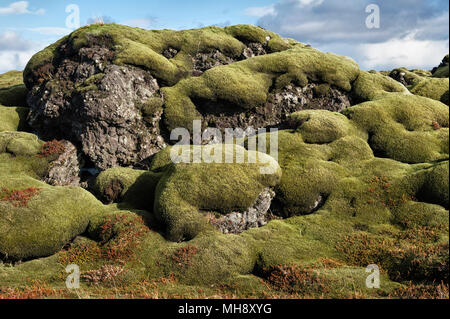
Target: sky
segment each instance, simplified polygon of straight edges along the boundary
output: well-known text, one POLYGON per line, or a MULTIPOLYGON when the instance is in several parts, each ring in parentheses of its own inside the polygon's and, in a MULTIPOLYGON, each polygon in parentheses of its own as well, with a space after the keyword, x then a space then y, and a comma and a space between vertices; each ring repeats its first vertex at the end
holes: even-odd
POLYGON ((399 67, 430 69, 437 66, 449 49, 449 5, 447 0, 264 0, 231 0, 223 1, 199 0, 166 0, 162 1, 150 0, 32 0, 26 1, 0 0, 0 73, 15 69, 22 70, 32 55, 80 26, 92 23, 101 18, 105 22, 112 22, 147 29, 185 29, 198 28, 211 25, 224 26, 236 24, 254 24, 293 39, 309 44, 320 50, 348 56, 357 61, 362 69, 390 70, 399 67))

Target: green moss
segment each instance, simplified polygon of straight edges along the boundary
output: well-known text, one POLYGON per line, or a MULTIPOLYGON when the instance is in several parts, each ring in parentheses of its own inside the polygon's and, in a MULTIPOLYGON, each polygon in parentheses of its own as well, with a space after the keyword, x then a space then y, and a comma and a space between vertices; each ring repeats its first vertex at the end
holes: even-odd
POLYGON ((19 107, 4 107, 0 105, 0 132, 24 130, 27 126, 27 117, 29 112, 29 108, 19 107))
MULTIPOLYGON (((305 143, 314 144, 321 144, 330 143, 348 135, 358 135, 358 130, 344 115, 327 111, 319 110, 313 110, 309 111, 304 111, 291 114, 291 118, 297 126, 296 132, 300 133, 305 143)), ((359 134, 363 136, 365 134, 359 134)))
POLYGON ((37 53, 30 59, 23 72, 23 76, 24 82, 27 88, 31 89, 34 84, 34 81, 44 77, 46 72, 45 67, 51 64, 55 58, 57 54, 59 46, 68 38, 65 37, 50 45, 41 51, 37 53), (44 67, 44 69, 40 68, 44 67))
POLYGON ((26 108, 27 104, 26 100, 28 91, 23 83, 23 76, 22 72, 18 71, 11 71, 0 75, 0 105, 9 106, 22 106, 26 108))
POLYGON ((449 76, 449 65, 448 67, 449 60, 449 56, 448 54, 443 58, 442 62, 448 64, 434 70, 434 72, 432 76, 436 78, 448 78, 449 76))
POLYGON ((30 156, 37 155, 41 148, 44 143, 38 140, 37 136, 29 133, 19 132, 5 132, 0 134, 0 153, 5 152, 10 153, 16 156, 30 156))
POLYGON ((281 171, 276 163, 268 156, 257 153, 258 163, 252 164, 248 162, 248 156, 255 153, 244 151, 245 160, 243 164, 235 163, 225 164, 226 156, 236 156, 235 150, 240 151, 240 146, 224 147, 220 144, 213 147, 215 151, 222 150, 222 163, 176 164, 167 169, 157 187, 156 193, 155 212, 158 217, 167 228, 166 234, 169 239, 175 241, 194 238, 198 233, 206 227, 206 221, 198 211, 216 211, 225 214, 237 209, 244 211, 252 205, 258 196, 266 187, 276 185, 281 175, 281 171), (261 174, 260 167, 273 167, 273 171, 269 174, 261 174))
POLYGON ((120 193, 117 196, 116 200, 132 207, 152 211, 154 203, 154 195, 156 186, 159 181, 161 174, 145 171, 137 170, 126 168, 114 168, 102 172, 96 179, 94 187, 95 191, 102 200, 107 201, 114 192, 111 185, 114 183, 122 189, 120 193))
POLYGON ((425 172, 427 172, 424 183, 420 191, 419 196, 429 202, 444 206, 448 209, 449 205, 449 162, 447 161, 445 162, 436 164, 430 169, 425 172))
POLYGON ((410 90, 413 94, 422 96, 430 98, 441 102, 449 105, 449 78, 429 78, 422 81, 413 86, 410 90))
POLYGON ((369 101, 377 99, 387 95, 389 93, 395 92, 405 94, 409 94, 408 90, 404 86, 393 79, 387 76, 380 74, 376 73, 372 73, 361 71, 357 79, 353 84, 353 88, 352 92, 357 101, 360 102, 369 101))
POLYGON ((433 77, 438 78, 448 78, 449 76, 449 66, 445 66, 438 68, 433 75, 433 77))
POLYGON ((151 71, 154 76, 166 84, 173 85, 184 77, 191 76, 193 69, 192 61, 189 55, 194 57, 197 53, 206 52, 216 49, 233 58, 240 58, 245 46, 239 39, 243 41, 249 40, 264 43, 267 35, 271 37, 269 44, 273 53, 275 52, 288 49, 299 43, 286 43, 277 35, 254 26, 238 26, 226 28, 212 27, 182 31, 164 30, 146 30, 113 24, 97 25, 93 24, 79 29, 57 43, 45 49, 31 59, 25 71, 25 78, 30 78, 32 72, 36 73, 40 67, 52 61, 57 52, 59 46, 66 40, 77 50, 94 42, 104 44, 114 50, 116 54, 114 63, 138 66, 151 71), (168 60, 161 54, 168 48, 174 48, 179 51, 175 58, 168 60), (281 42, 285 45, 276 44, 281 42))
MULTIPOLYGON (((379 297, 402 285, 391 281, 440 279, 448 256, 443 250, 448 242, 449 168, 448 161, 449 107, 431 99, 410 94, 405 87, 382 73, 360 71, 355 62, 343 57, 323 53, 288 39, 283 39, 261 28, 246 26, 180 31, 150 31, 113 25, 92 25, 78 30, 67 38, 76 49, 96 41, 112 48, 116 54, 115 62, 137 65, 150 70, 166 84, 178 84, 163 89, 164 106, 158 96, 141 106, 142 116, 149 117, 163 109, 168 128, 191 126, 192 120, 202 118, 196 102, 203 99, 246 110, 264 104, 270 91, 291 84, 303 86, 309 83, 320 83, 313 92, 320 97, 332 87, 351 93, 357 102, 366 102, 349 108, 342 114, 325 111, 302 111, 291 115, 292 129, 278 131, 278 164, 271 159, 272 174, 261 174, 264 156, 255 164, 173 163, 170 155, 174 147, 168 147, 153 157, 150 172, 121 168, 107 170, 98 176, 95 187, 99 197, 105 199, 109 188, 114 188, 117 204, 105 206, 82 189, 51 187, 37 181, 47 168, 48 160, 35 156, 43 144, 34 135, 14 132, 0 133, 0 188, 17 189, 36 187, 42 190, 29 201, 29 207, 15 207, 8 202, 0 201, 0 252, 13 260, 51 255, 84 231, 99 249, 124 250, 137 258, 121 264, 131 275, 126 284, 153 281, 161 294, 196 296, 200 290, 216 296, 226 290, 238 296, 335 297, 379 297), (277 193, 270 211, 287 219, 270 221, 265 227, 251 229, 239 235, 223 235, 209 225, 203 215, 247 210, 265 187, 273 187, 277 193), (189 55, 217 49, 232 57, 240 57, 246 41, 264 43, 269 35, 268 52, 281 51, 209 70, 199 77, 192 77, 192 61, 189 55), (264 276, 265 270, 285 264, 314 269, 327 286, 325 291, 306 288, 304 282, 293 283, 294 293, 273 286, 264 276), (124 215, 131 221, 140 215, 146 222, 146 230, 139 234, 138 243, 129 250, 123 233, 132 230, 128 222, 110 225, 111 220, 124 215), (365 266, 378 262, 382 269, 382 291, 376 292, 365 288, 365 266), (161 55, 169 47, 180 51, 169 61, 161 55), (172 274, 177 281, 162 285, 172 274)), ((0 285, 14 283, 27 278, 53 278, 55 287, 65 283, 54 276, 62 265, 47 257, 15 267, 0 266, 0 285)), ((32 58, 26 73, 36 81, 45 74, 44 66, 53 60, 61 43, 32 58)), ((103 257, 82 265, 85 270, 100 269, 103 265, 118 262, 103 257)), ((47 89, 70 91, 63 83, 48 80, 47 89)), ((429 78, 426 71, 410 70, 407 76, 429 78)), ((82 85, 92 90, 98 79, 94 77, 82 85)), ((223 149, 223 145, 204 147, 206 153, 223 149)), ((122 296, 124 287, 115 287, 114 296, 122 296)), ((17 118, 13 118, 10 130, 16 130, 17 118)), ((257 137, 269 140, 272 134, 261 134, 257 137)), ((95 291, 99 291, 86 286, 86 296, 95 291)), ((232 150, 243 150, 238 146, 232 146, 232 150)))
POLYGON ((23 84, 23 75, 21 71, 9 71, 0 75, 0 89, 2 89, 23 84))
POLYGON ((29 202, 27 207, 18 207, 7 201, 0 201, 0 254, 9 260, 20 260, 32 258, 50 256, 58 251, 73 238, 85 231, 89 222, 89 217, 101 210, 102 206, 94 197, 84 190, 77 188, 50 187, 29 177, 22 175, 7 175, 3 173, 0 182, 0 189, 17 190, 33 187, 38 188, 39 192, 29 202))
POLYGON ((201 119, 201 115, 192 100, 203 99, 226 102, 231 106, 236 106, 244 111, 264 104, 267 98, 273 82, 284 83, 295 82, 302 86, 306 85, 310 82, 318 82, 327 83, 345 91, 350 91, 352 88, 351 83, 359 76, 359 68, 355 62, 347 58, 329 53, 325 54, 311 48, 303 48, 299 46, 282 52, 257 57, 225 66, 217 67, 207 71, 200 77, 192 78, 181 81, 174 87, 163 88, 165 99, 165 106, 166 123, 170 130, 177 127, 191 128, 193 119, 201 119))
POLYGON ((448 149, 446 145, 448 140, 448 107, 441 103, 423 97, 400 95, 393 95, 388 97, 356 106, 344 111, 349 118, 370 135, 369 143, 374 151, 378 156, 387 157, 400 161, 410 163, 417 163, 433 161, 448 158, 448 149), (441 129, 435 130, 433 123, 437 123, 441 129))
POLYGON ((402 73, 405 75, 403 77, 408 84, 413 85, 425 79, 425 77, 431 76, 431 73, 426 71, 420 70, 409 70, 405 68, 397 68, 390 72, 390 74, 395 73, 393 72, 402 73))

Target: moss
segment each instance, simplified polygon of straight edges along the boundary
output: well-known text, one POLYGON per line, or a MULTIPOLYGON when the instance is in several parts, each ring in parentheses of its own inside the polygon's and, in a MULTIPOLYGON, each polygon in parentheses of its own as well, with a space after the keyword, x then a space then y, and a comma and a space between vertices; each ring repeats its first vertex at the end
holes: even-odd
POLYGON ((439 102, 416 96, 394 95, 375 101, 365 103, 343 111, 349 118, 370 135, 369 143, 374 151, 378 156, 387 157, 400 161, 410 163, 417 163, 433 161, 448 158, 448 150, 446 146, 448 139, 448 107, 439 102), (439 123, 441 129, 437 130, 433 129, 433 122, 439 123))
POLYGON ((26 107, 27 105, 26 99, 28 91, 27 90, 23 83, 23 76, 22 72, 18 71, 11 71, 0 75, 0 104, 7 106, 21 106, 26 107))
POLYGON ((154 203, 154 195, 156 186, 159 181, 161 174, 146 171, 136 170, 128 168, 114 168, 102 172, 96 179, 94 187, 95 191, 102 200, 107 201, 113 199, 135 208, 148 210, 152 211, 154 203), (112 189, 114 182, 118 183, 119 189, 116 190, 112 189), (118 194, 114 194, 115 190, 119 192, 118 194), (111 198, 111 196, 118 196, 115 198, 111 198))
POLYGON ((448 100, 449 92, 449 78, 429 78, 420 82, 415 85, 410 89, 411 93, 433 99, 449 105, 449 98, 448 100))
MULTIPOLYGON (((116 204, 105 206, 82 189, 50 187, 36 180, 48 167, 47 159, 36 157, 43 143, 31 134, 12 132, 0 133, 0 189, 19 190, 29 187, 40 188, 40 192, 29 200, 28 207, 17 207, 6 201, 0 201, 0 250, 11 259, 33 258, 52 254, 82 232, 96 242, 88 241, 101 255, 83 263, 83 271, 99 270, 106 264, 120 264, 131 276, 112 293, 107 287, 86 287, 85 296, 139 296, 142 290, 157 288, 161 296, 199 296, 208 295, 233 297, 383 297, 402 285, 392 281, 445 279, 444 269, 448 266, 448 133, 448 107, 431 99, 410 94, 405 87, 381 73, 361 71, 351 59, 320 52, 289 39, 283 39, 263 29, 246 26, 180 31, 149 31, 113 25, 85 26, 65 39, 76 49, 96 41, 115 50, 115 62, 135 64, 150 70, 164 82, 175 86, 163 89, 164 105, 159 97, 140 107, 144 117, 163 110, 169 128, 190 127, 193 119, 203 118, 197 101, 204 99, 246 111, 264 103, 271 92, 290 83, 301 86, 311 83, 320 83, 313 94, 320 96, 332 87, 351 93, 357 102, 365 102, 349 108, 342 114, 323 111, 302 111, 291 115, 291 129, 278 131, 279 163, 269 161, 276 170, 267 175, 261 174, 264 154, 256 164, 173 163, 170 156, 174 147, 169 147, 152 157, 150 172, 121 168, 107 170, 97 177, 95 189, 103 200, 111 189, 116 204), (264 227, 251 229, 239 235, 223 235, 209 225, 203 215, 212 212, 219 214, 247 210, 265 187, 274 187, 276 194, 270 212, 286 219, 274 219, 264 227), (268 35, 268 52, 281 51, 209 70, 199 77, 192 77, 192 55, 217 49, 232 57, 239 57, 247 41, 265 43, 268 35), (294 282, 290 292, 275 286, 265 275, 266 269, 293 265, 314 284, 312 288, 301 282, 294 282), (381 295, 365 287, 365 266, 378 262, 383 272, 381 295), (169 61, 161 55, 168 48, 175 48, 179 53, 169 61)), ((25 278, 51 278, 55 286, 65 284, 54 275, 61 271, 61 262, 46 258, 10 268, 0 265, 0 285, 19 282, 25 278)), ((60 44, 33 58, 27 71, 35 78, 45 76, 44 68, 57 54, 60 44)), ((57 254, 58 261, 84 260, 76 243, 73 250, 57 254)), ((49 89, 66 90, 63 83, 48 81, 49 89)), ((427 78, 429 73, 412 69, 408 75, 427 78)), ((220 145, 204 147, 205 152, 224 148, 220 145)), ((85 87, 95 85, 97 78, 85 82, 85 87)), ((262 134, 257 137, 269 139, 272 134, 262 134)), ((188 146, 180 150, 194 150, 188 146)))
POLYGON ((9 260, 19 260, 49 256, 57 252, 74 237, 84 232, 89 222, 89 217, 101 210, 102 206, 94 197, 84 190, 77 188, 50 187, 29 177, 21 175, 7 175, 3 173, 0 182, 0 187, 10 190, 17 189, 23 189, 27 187, 34 187, 39 189, 39 194, 34 197, 26 207, 18 207, 9 202, 0 202, 0 255, 9 260))
POLYGON ((235 25, 224 28, 226 29, 223 30, 239 40, 243 42, 255 42, 263 44, 267 41, 266 37, 280 37, 273 33, 262 28, 249 25, 235 25))
POLYGON ((243 41, 249 40, 264 43, 266 36, 271 36, 272 52, 284 50, 292 47, 298 43, 284 43, 284 45, 275 45, 275 42, 282 42, 281 38, 277 35, 254 26, 238 26, 226 28, 212 27, 182 31, 164 30, 146 30, 113 24, 97 25, 93 24, 76 30, 66 38, 45 49, 31 59, 25 71, 25 78, 30 79, 27 83, 33 81, 30 76, 33 72, 37 74, 39 68, 51 62, 57 54, 59 46, 67 41, 77 50, 94 42, 105 45, 115 51, 115 63, 138 66, 151 71, 154 76, 166 84, 173 85, 184 77, 190 76, 193 70, 192 59, 188 56, 194 56, 198 53, 207 52, 216 49, 233 58, 238 59, 246 46, 239 39, 243 41), (179 52, 175 58, 168 60, 161 54, 168 48, 175 48, 179 52))
POLYGON ((225 158, 240 150, 239 146, 229 148, 220 145, 213 147, 222 150, 222 164, 213 163, 185 164, 181 163, 172 165, 164 174, 157 187, 156 193, 155 212, 158 217, 167 228, 166 234, 169 239, 175 241, 193 238, 206 227, 206 221, 198 211, 215 211, 226 214, 236 210, 244 211, 253 204, 257 197, 266 187, 275 185, 279 180, 281 172, 277 164, 267 156, 262 154, 257 154, 259 162, 254 164, 248 163, 248 156, 255 153, 244 151, 245 160, 243 164, 235 163, 225 164, 225 158), (261 174, 260 167, 268 165, 273 166, 274 170, 271 174, 261 174))
POLYGON ((377 99, 387 95, 389 93, 393 93, 393 92, 405 94, 409 94, 408 90, 401 84, 393 79, 387 76, 380 74, 376 73, 372 73, 361 71, 357 79, 353 84, 353 88, 352 93, 357 101, 360 102, 369 101, 377 99))
POLYGON ((158 113, 162 113, 163 111, 164 100, 161 97, 157 96, 152 96, 152 97, 146 100, 144 104, 140 105, 139 108, 141 111, 144 118, 149 120, 152 121, 152 120, 158 113))
POLYGON ((296 132, 300 133, 305 143, 314 144, 323 144, 330 143, 348 135, 357 135, 358 129, 351 123, 348 120, 344 115, 327 111, 317 110, 310 111, 305 111, 294 113, 290 116, 293 122, 297 127, 296 132))
POLYGON ((25 174, 39 180, 44 177, 47 172, 51 162, 54 158, 39 157, 38 154, 41 150, 44 142, 39 140, 35 135, 23 132, 0 132, 0 173, 17 174, 25 174))
POLYGON ((247 242, 241 237, 210 233, 206 233, 185 244, 179 244, 168 248, 160 259, 160 269, 166 274, 173 273, 180 282, 193 285, 200 285, 226 282, 237 275, 248 274, 252 271, 254 266, 256 257, 247 242), (192 253, 182 255, 179 251, 190 247, 193 248, 192 253), (202 269, 202 276, 198 275, 198 269, 202 269))
POLYGON ((443 59, 440 67, 436 68, 433 70, 433 74, 432 76, 436 78, 448 78, 449 76, 449 55, 447 54, 443 59))
POLYGON ((207 71, 200 77, 191 78, 181 81, 174 87, 163 88, 165 99, 165 116, 167 126, 171 129, 178 127, 191 128, 193 119, 201 119, 201 114, 192 100, 203 99, 226 102, 231 106, 235 106, 243 110, 248 110, 265 103, 273 82, 277 82, 279 76, 304 86, 311 82, 318 82, 327 83, 345 91, 350 91, 352 88, 351 83, 358 77, 359 69, 355 62, 347 58, 329 53, 325 54, 311 48, 303 48, 299 46, 282 52, 257 57, 225 66, 217 67, 207 71))
POLYGON ((4 107, 0 105, 0 132, 10 131, 11 132, 25 129, 27 126, 27 117, 29 112, 29 108, 19 107, 4 107))
POLYGON ((400 73, 404 74, 403 77, 408 84, 411 85, 417 84, 418 82, 422 81, 427 77, 431 75, 430 73, 422 70, 409 70, 405 68, 397 68, 390 72, 390 74, 396 73, 400 73))
POLYGON ((30 156, 37 155, 41 148, 44 142, 38 140, 37 136, 29 133, 19 132, 5 132, 0 134, 0 152, 5 152, 10 153, 16 156, 30 156))
POLYGON ((448 78, 449 76, 449 66, 447 65, 448 66, 444 66, 437 69, 433 75, 433 77, 438 78, 448 78))
POLYGON ((37 53, 30 59, 23 72, 23 76, 24 82, 27 88, 30 89, 33 87, 35 81, 38 81, 39 79, 44 77, 47 71, 46 67, 51 69, 51 65, 57 54, 59 46, 66 41, 67 37, 65 37, 50 45, 41 51, 37 53))
POLYGON ((23 84, 23 75, 21 71, 9 71, 0 75, 0 89, 2 89, 23 84))
POLYGON ((431 203, 434 203, 446 207, 448 210, 449 204, 449 163, 450 162, 446 161, 435 165, 430 169, 428 169, 426 175, 424 183, 418 194, 420 198, 422 198, 431 203))

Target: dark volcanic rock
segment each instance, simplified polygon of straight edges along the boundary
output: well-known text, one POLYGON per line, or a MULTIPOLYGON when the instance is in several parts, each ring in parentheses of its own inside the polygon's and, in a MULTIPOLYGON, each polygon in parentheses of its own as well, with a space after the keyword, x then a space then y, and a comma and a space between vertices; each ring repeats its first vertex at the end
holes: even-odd
POLYGON ((405 86, 411 85, 412 83, 405 78, 406 74, 404 71, 397 69, 395 70, 393 70, 389 75, 390 77, 399 82, 405 86))
MULTIPOLYGON (((40 86, 34 86, 29 95, 28 101, 31 107, 29 123, 43 138, 67 139, 80 146, 84 155, 101 169, 117 166, 129 166, 156 153, 166 145, 159 133, 159 121, 163 112, 157 110, 144 120, 141 109, 145 102, 159 91, 159 85, 149 72, 130 66, 119 66, 109 63, 114 54, 106 48, 94 47, 82 48, 75 54, 66 53, 66 58, 58 62, 52 80, 40 86)), ((63 46, 61 50, 71 51, 63 46)))
POLYGON ((267 188, 259 195, 253 206, 244 212, 233 212, 222 217, 218 218, 211 218, 209 222, 223 233, 228 234, 238 234, 250 229, 264 226, 271 220, 275 218, 269 211, 272 201, 276 194, 269 188, 267 188))
POLYGON ((80 179, 79 177, 81 164, 81 160, 76 148, 73 144, 68 141, 59 141, 64 150, 61 154, 59 154, 57 159, 56 159, 49 164, 48 170, 43 180, 47 183, 54 186, 79 186, 80 179))
POLYGON ((194 70, 194 75, 200 76, 204 72, 214 67, 230 64, 234 63, 235 61, 218 50, 213 50, 212 52, 206 53, 200 53, 196 54, 193 58, 194 70))
POLYGON ((209 125, 214 126, 222 130, 229 127, 247 129, 248 127, 261 128, 279 126, 283 126, 290 114, 298 111, 310 109, 316 109, 329 110, 335 112, 340 112, 352 105, 352 99, 349 93, 332 87, 326 84, 310 84, 302 88, 290 85, 283 89, 270 93, 268 98, 265 104, 249 111, 245 111, 234 105, 220 101, 214 101, 194 99, 194 103, 202 114, 205 122, 209 125))

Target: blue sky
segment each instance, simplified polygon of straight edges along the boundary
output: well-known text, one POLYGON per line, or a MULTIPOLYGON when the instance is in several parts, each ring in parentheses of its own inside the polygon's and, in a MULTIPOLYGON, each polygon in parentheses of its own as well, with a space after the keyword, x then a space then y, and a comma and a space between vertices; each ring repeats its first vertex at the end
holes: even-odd
POLYGON ((131 0, 124 1, 106 0, 32 0, 26 1, 0 0, 0 73, 13 69, 23 69, 31 55, 73 30, 66 25, 66 19, 70 13, 66 13, 66 7, 71 4, 77 5, 80 11, 80 25, 88 24, 101 16, 105 22, 112 22, 150 29, 177 29, 196 28, 211 25, 222 26, 245 23, 259 25, 284 36, 293 38, 322 50, 350 56, 356 60, 364 69, 391 69, 398 66, 405 66, 411 68, 431 68, 439 63, 442 58, 448 51, 449 40, 448 31, 448 2, 443 0, 282 0, 230 0, 221 2, 201 0, 180 1, 176 0, 155 1, 131 0), (364 23, 368 15, 365 11, 366 6, 373 3, 380 7, 380 29, 368 29, 364 23))

